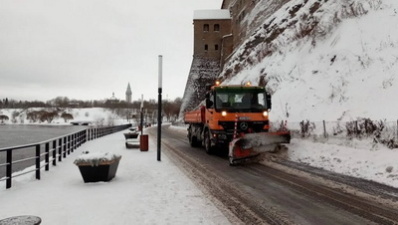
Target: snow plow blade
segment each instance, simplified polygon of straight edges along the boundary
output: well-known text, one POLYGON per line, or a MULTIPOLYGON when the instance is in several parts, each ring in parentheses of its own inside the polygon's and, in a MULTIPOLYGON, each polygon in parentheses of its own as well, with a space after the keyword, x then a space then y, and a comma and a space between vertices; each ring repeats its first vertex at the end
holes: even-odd
POLYGON ((262 133, 251 133, 247 134, 243 137, 237 138, 231 141, 229 145, 229 165, 236 165, 240 163, 248 160, 257 156, 262 152, 266 152, 273 151, 279 144, 290 143, 291 136, 289 132, 266 132, 262 133))

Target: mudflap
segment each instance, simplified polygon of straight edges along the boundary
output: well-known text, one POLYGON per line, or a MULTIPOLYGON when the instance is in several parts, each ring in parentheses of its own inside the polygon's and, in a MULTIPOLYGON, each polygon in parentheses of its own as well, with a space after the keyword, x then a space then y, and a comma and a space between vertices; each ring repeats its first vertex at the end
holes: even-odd
POLYGON ((259 153, 273 151, 280 144, 286 143, 290 143, 291 135, 290 137, 290 132, 286 131, 287 132, 275 132, 253 133, 247 134, 243 137, 232 140, 229 144, 229 164, 232 166, 237 165, 243 162, 249 161, 261 154, 259 153))

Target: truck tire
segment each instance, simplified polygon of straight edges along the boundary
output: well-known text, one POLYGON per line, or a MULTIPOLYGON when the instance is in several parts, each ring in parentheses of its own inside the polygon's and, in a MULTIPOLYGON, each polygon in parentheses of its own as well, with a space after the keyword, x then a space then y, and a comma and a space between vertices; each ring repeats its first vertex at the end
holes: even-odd
POLYGON ((201 143, 198 141, 196 136, 192 135, 191 131, 190 133, 189 131, 188 136, 189 142, 191 147, 201 147, 201 143))
POLYGON ((205 131, 204 138, 204 146, 207 154, 212 154, 214 150, 214 149, 211 145, 210 133, 207 131, 205 131))

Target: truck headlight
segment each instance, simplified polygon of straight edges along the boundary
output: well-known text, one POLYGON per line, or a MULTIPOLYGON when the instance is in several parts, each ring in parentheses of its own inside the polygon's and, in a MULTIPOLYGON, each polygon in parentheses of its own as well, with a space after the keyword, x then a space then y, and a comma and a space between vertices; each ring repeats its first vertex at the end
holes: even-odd
POLYGON ((268 116, 268 111, 263 111, 263 116, 266 117, 268 116))
POLYGON ((227 112, 226 111, 222 111, 221 114, 224 118, 227 114, 227 112))

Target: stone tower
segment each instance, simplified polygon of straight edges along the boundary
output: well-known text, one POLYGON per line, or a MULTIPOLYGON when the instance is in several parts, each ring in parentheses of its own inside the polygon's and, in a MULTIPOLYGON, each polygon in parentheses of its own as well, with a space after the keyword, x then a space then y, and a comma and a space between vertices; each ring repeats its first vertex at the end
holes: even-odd
POLYGON ((132 93, 131 88, 129 82, 127 87, 126 94, 126 101, 127 103, 131 103, 132 101, 132 93))
POLYGON ((231 19, 229 10, 225 9, 219 10, 198 10, 194 11, 193 25, 194 35, 194 41, 193 58, 185 89, 182 104, 180 110, 180 118, 186 110, 190 110, 197 106, 205 98, 206 90, 206 85, 210 85, 213 84, 220 72, 221 66, 225 60, 225 56, 229 55, 232 50, 231 19))

